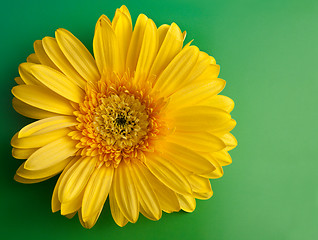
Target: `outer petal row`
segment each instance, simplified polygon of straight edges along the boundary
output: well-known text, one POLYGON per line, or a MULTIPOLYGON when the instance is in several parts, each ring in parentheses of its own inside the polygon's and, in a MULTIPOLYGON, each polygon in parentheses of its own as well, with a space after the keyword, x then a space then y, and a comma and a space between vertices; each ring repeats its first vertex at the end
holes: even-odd
POLYGON ((112 73, 114 71, 117 73, 123 73, 123 60, 119 52, 119 47, 116 35, 108 19, 105 15, 102 15, 98 21, 96 26, 93 44, 94 53, 99 71, 102 74, 112 73))

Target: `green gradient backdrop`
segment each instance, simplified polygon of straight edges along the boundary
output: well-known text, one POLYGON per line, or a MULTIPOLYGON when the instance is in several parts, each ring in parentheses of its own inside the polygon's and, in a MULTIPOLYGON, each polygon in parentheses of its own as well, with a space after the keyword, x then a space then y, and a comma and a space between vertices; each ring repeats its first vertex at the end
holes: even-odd
POLYGON ((0 169, 1 199, 1 235, 6 239, 190 239, 315 239, 318 233, 317 150, 317 107, 318 74, 317 70, 318 42, 318 1, 272 1, 208 1, 201 0, 119 1, 37 1, 14 0, 2 2, 0 13, 1 35, 1 79, 1 121, 1 165, 0 169), (95 23, 102 12, 112 18, 116 8, 126 3, 135 22, 138 13, 144 13, 153 19, 157 25, 174 21, 184 30, 188 31, 187 40, 195 39, 194 44, 215 57, 221 68, 221 77, 227 80, 227 86, 223 93, 234 99, 237 104, 232 114, 239 124, 233 132, 239 141, 239 146, 231 152, 233 164, 225 168, 225 177, 212 182, 214 196, 209 200, 197 202, 197 209, 191 214, 182 213, 164 214, 160 221, 154 222, 141 217, 136 224, 129 224, 123 228, 116 227, 107 205, 94 229, 88 230, 82 228, 77 218, 70 220, 50 211, 50 200, 56 178, 39 184, 25 185, 14 182, 12 178, 21 161, 12 158, 9 142, 12 135, 30 121, 14 112, 11 106, 11 89, 14 84, 13 78, 18 75, 18 66, 32 51, 33 42, 45 36, 53 36, 56 28, 63 27, 74 33, 91 50, 95 23))

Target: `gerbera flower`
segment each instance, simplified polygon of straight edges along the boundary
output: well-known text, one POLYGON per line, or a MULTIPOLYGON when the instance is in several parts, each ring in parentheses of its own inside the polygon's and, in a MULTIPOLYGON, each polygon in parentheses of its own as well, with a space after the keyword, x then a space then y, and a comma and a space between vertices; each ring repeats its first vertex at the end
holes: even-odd
POLYGON ((116 11, 114 19, 110 21, 105 15, 101 16, 96 25, 93 43, 94 57, 77 38, 65 29, 58 29, 55 34, 55 38, 46 37, 34 43, 34 52, 19 67, 20 76, 15 79, 18 85, 13 88, 13 106, 18 113, 31 118, 40 119, 22 128, 12 139, 13 157, 20 159, 27 159, 16 172, 15 180, 22 183, 34 183, 43 181, 62 172, 56 184, 52 198, 52 212, 60 210, 62 215, 72 217, 77 213, 83 226, 90 229, 96 222, 108 197, 112 216, 118 225, 123 226, 129 222, 136 222, 140 213, 152 220, 159 220, 163 211, 168 213, 181 210, 191 212, 195 209, 196 199, 209 199, 213 194, 209 179, 220 178, 223 174, 222 166, 232 163, 228 151, 236 146, 236 140, 229 132, 234 128, 235 123, 230 114, 234 104, 230 98, 219 95, 225 85, 225 81, 218 78, 219 67, 213 58, 189 43, 183 46, 185 35, 175 23, 157 28, 154 22, 141 13, 138 18, 133 30, 130 13, 126 7, 122 7, 116 11))

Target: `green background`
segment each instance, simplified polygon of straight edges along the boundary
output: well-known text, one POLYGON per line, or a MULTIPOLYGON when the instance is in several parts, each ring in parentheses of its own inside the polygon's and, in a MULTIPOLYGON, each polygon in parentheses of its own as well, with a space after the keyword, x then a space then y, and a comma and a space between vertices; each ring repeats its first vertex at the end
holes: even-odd
POLYGON ((34 1, 16 0, 2 2, 0 13, 1 35, 0 41, 1 59, 1 85, 0 90, 1 102, 1 152, 0 179, 1 189, 0 206, 1 236, 5 239, 224 239, 317 239, 318 231, 317 143, 318 123, 317 119, 318 87, 317 57, 318 53, 318 1, 281 1, 277 0, 259 1, 192 0, 126 1, 67 1, 63 0, 47 1, 34 1), (232 116, 239 123, 233 132, 240 144, 231 152, 233 164, 225 168, 224 178, 212 181, 214 196, 206 201, 197 201, 197 209, 191 214, 183 213, 163 214, 162 219, 156 222, 141 217, 136 224, 129 224, 123 228, 118 227, 111 218, 109 207, 105 207, 99 220, 92 230, 82 228, 77 218, 69 220, 58 213, 52 214, 50 208, 51 195, 57 178, 38 184, 26 185, 13 182, 13 175, 21 162, 11 157, 10 139, 15 132, 31 121, 15 113, 11 106, 12 97, 10 90, 14 85, 13 78, 18 75, 18 66, 32 51, 33 42, 46 36, 54 36, 54 30, 61 27, 68 29, 81 40, 91 50, 95 22, 102 13, 112 18, 116 8, 127 4, 134 22, 139 13, 144 13, 154 20, 157 26, 175 21, 182 29, 188 32, 187 41, 195 39, 194 44, 214 57, 221 66, 221 77, 227 80, 227 86, 223 93, 234 99, 236 106, 232 116))

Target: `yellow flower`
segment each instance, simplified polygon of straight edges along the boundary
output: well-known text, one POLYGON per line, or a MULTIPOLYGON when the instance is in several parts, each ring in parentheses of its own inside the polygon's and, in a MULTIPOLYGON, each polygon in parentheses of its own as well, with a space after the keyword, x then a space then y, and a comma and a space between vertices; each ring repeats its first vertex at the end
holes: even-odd
POLYGON ((18 159, 27 159, 16 172, 15 180, 22 183, 34 183, 43 181, 62 172, 56 184, 52 198, 52 212, 60 210, 62 215, 73 217, 77 212, 82 225, 90 229, 96 222, 108 197, 112 215, 116 223, 120 226, 136 222, 140 213, 153 221, 161 218, 162 211, 170 213, 181 210, 192 212, 195 208, 195 199, 209 199, 213 194, 209 179, 220 178, 223 174, 222 167, 231 163, 231 157, 227 152, 236 146, 237 142, 230 132, 236 123, 231 117, 230 113, 234 106, 233 100, 219 94, 225 86, 225 81, 218 78, 219 68, 216 64, 215 59, 189 43, 183 46, 185 35, 175 23, 157 28, 153 21, 141 13, 138 18, 133 30, 130 13, 123 5, 115 14, 113 21, 102 15, 96 25, 93 43, 94 58, 77 38, 65 29, 58 29, 55 34, 55 38, 46 37, 34 43, 34 52, 19 67, 20 76, 15 79, 18 85, 13 88, 13 105, 16 111, 25 116, 39 120, 24 127, 12 138, 13 156, 18 159))

